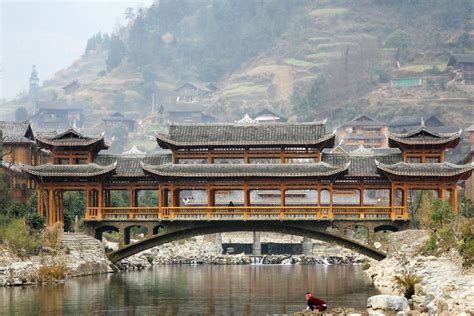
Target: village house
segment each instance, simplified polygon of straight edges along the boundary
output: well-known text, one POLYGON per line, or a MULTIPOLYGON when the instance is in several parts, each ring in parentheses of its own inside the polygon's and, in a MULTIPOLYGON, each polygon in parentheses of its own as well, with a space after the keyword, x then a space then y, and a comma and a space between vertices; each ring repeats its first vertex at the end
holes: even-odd
POLYGON ((72 126, 75 126, 79 128, 83 126, 84 120, 84 109, 75 107, 73 108, 59 108, 39 108, 38 112, 30 118, 31 125, 36 132, 48 131, 55 130, 63 130, 68 128, 72 126))
MULTIPOLYGON (((393 118, 390 122, 388 127, 391 132, 406 132, 414 129, 419 126, 423 123, 424 126, 436 129, 442 129, 449 128, 445 126, 445 124, 441 121, 439 117, 435 115, 428 116, 427 118, 417 115, 411 115, 407 116, 397 116, 393 118)), ((456 131, 456 128, 452 129, 450 127, 450 131, 456 131)))
POLYGON ((458 82, 468 84, 474 84, 474 54, 452 54, 448 62, 447 67, 454 67, 454 73, 456 77, 455 80, 458 82))
POLYGON ((279 122, 283 123, 288 121, 287 117, 275 110, 270 110, 266 108, 256 114, 252 119, 260 123, 264 123, 279 122))
POLYGON ((165 120, 168 124, 171 123, 211 123, 217 121, 214 117, 209 115, 205 113, 206 107, 201 104, 191 103, 193 104, 173 104, 164 106, 163 116, 165 120))
POLYGON ((188 103, 193 103, 200 102, 207 97, 211 96, 214 92, 219 89, 212 83, 203 84, 197 83, 187 82, 175 89, 176 95, 177 93, 176 102, 177 104, 188 103))
POLYGON ((1 166, 10 178, 11 191, 14 198, 25 203, 28 198, 35 188, 35 184, 24 175, 19 168, 20 164, 35 165, 43 164, 49 162, 49 155, 47 152, 40 150, 36 143, 34 134, 29 122, 16 122, 0 121, 0 131, 1 135, 0 139, 1 145, 1 166))
POLYGON ((114 127, 119 126, 123 127, 129 132, 133 132, 135 131, 137 126, 137 122, 133 119, 127 118, 122 114, 120 112, 116 112, 114 113, 108 117, 103 119, 103 121, 107 130, 112 130, 114 127))
POLYGON ((360 115, 352 120, 343 124, 338 128, 336 134, 340 144, 348 146, 354 146, 363 145, 367 147, 387 147, 388 143, 386 134, 387 136, 388 129, 387 124, 376 120, 366 115, 360 115))

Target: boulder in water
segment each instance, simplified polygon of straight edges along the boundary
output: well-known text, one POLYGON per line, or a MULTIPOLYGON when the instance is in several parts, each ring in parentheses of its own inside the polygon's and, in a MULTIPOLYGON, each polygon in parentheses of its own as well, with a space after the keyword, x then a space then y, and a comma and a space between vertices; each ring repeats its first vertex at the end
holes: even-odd
POLYGON ((390 313, 402 312, 406 312, 410 311, 410 307, 409 307, 407 299, 405 297, 393 295, 377 295, 368 298, 367 303, 367 307, 372 309, 374 311, 382 311, 390 313))

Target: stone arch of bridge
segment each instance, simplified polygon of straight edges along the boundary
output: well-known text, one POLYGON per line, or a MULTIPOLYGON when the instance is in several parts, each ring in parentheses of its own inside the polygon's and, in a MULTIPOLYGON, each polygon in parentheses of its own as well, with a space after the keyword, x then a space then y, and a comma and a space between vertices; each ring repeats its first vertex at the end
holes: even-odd
POLYGON ((386 224, 384 225, 376 226, 374 229, 374 233, 376 233, 381 231, 385 231, 396 232, 400 230, 395 226, 391 225, 386 225, 386 224))
POLYGON ((249 231, 272 232, 295 235, 334 243, 368 256, 377 260, 383 259, 385 254, 362 243, 326 232, 326 225, 316 225, 309 223, 303 223, 299 224, 295 223, 271 222, 256 222, 244 222, 240 223, 234 222, 230 223, 214 222, 199 222, 186 224, 173 222, 161 225, 164 229, 158 234, 122 248, 109 254, 109 257, 112 262, 116 262, 150 248, 181 239, 210 234, 228 232, 249 231))
POLYGON ((95 229, 95 238, 101 241, 103 240, 103 233, 109 231, 120 232, 119 227, 112 225, 104 225, 95 229))

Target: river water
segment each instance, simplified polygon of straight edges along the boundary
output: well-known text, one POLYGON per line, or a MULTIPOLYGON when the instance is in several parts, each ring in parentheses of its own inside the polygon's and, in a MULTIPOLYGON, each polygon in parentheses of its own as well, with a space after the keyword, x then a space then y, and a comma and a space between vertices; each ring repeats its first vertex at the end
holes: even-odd
POLYGON ((290 314, 305 308, 305 291, 311 291, 316 296, 324 298, 329 302, 330 307, 348 307, 361 308, 365 307, 367 298, 378 293, 363 276, 361 266, 287 265, 195 265, 167 265, 148 270, 78 278, 69 280, 63 285, 34 287, 0 288, 0 315, 245 315, 290 314))

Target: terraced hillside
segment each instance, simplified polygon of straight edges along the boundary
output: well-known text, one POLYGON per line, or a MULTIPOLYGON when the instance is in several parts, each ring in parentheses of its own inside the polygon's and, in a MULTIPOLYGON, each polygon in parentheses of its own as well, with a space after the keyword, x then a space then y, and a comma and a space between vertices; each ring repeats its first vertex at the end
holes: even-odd
MULTIPOLYGON (((346 1, 331 0, 308 1, 291 10, 275 0, 276 16, 286 15, 285 30, 268 30, 276 32, 260 48, 228 69, 222 69, 224 62, 217 60, 214 67, 221 67, 215 81, 220 90, 207 103, 208 111, 223 121, 231 121, 241 117, 246 113, 253 114, 265 107, 276 109, 289 116, 291 120, 308 120, 328 118, 333 126, 361 112, 367 112, 376 118, 387 119, 398 113, 435 113, 464 127, 468 125, 473 99, 473 89, 449 84, 452 74, 445 68, 450 52, 468 52, 474 49, 473 17, 467 13, 472 6, 472 1, 460 0, 451 1, 438 0, 429 5, 421 3, 402 3, 378 0, 346 1), (414 87, 392 87, 389 79, 420 78, 422 85, 414 87)), ((92 118, 99 118, 108 113, 119 110, 141 121, 151 110, 151 95, 155 95, 155 101, 162 104, 174 103, 176 87, 184 81, 203 81, 212 77, 213 64, 197 67, 187 63, 186 54, 197 55, 199 51, 188 48, 194 45, 206 46, 206 31, 211 26, 200 23, 203 16, 209 18, 203 7, 207 0, 195 3, 188 15, 176 14, 169 30, 155 29, 157 34, 162 33, 157 50, 161 57, 149 64, 140 63, 131 53, 136 42, 134 30, 139 22, 148 25, 147 34, 154 28, 149 23, 152 12, 159 12, 159 7, 152 7, 140 19, 121 29, 117 36, 127 47, 120 62, 112 69, 108 69, 107 63, 111 48, 104 45, 86 53, 68 68, 60 71, 51 80, 44 82, 40 95, 41 103, 83 104, 92 118), (61 87, 76 79, 80 82, 79 90, 66 95, 61 87), (176 51, 178 45, 191 51, 176 51), (177 60, 184 61, 181 69, 177 60)), ((209 49, 225 49, 231 61, 236 59, 225 45, 213 48, 214 42, 209 42, 209 49)), ((28 103, 26 98, 21 98, 3 105, 13 107, 28 103)), ((251 26, 259 16, 241 12, 251 26)), ((254 36, 261 36, 256 27, 252 29, 232 30, 236 32, 255 32, 254 36)), ((89 124, 93 127, 101 121, 92 119, 89 124)), ((225 22, 216 18, 216 22, 226 27, 225 22)), ((173 3, 164 0, 170 10, 173 3)), ((153 46, 146 52, 153 56, 153 46)), ((202 62, 207 61, 204 50, 202 62)), ((258 42, 249 34, 252 43, 258 42)), ((270 2, 265 2, 267 12, 270 2)), ((154 130, 148 125, 145 130, 154 130)), ((244 20, 238 25, 246 25, 244 20)))

